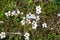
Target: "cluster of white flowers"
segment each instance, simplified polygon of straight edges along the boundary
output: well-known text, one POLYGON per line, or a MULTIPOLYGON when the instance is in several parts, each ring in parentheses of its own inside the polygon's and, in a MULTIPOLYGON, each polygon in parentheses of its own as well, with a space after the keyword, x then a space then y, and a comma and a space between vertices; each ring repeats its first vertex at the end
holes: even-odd
MULTIPOLYGON (((37 20, 38 22, 40 19, 39 15, 36 16, 34 16, 34 18, 36 21, 33 21, 32 24, 32 29, 36 29, 38 25, 37 24, 37 20)), ((36 6, 36 13, 39 14, 41 13, 41 7, 40 6, 36 6)))
MULTIPOLYGON (((22 25, 25 25, 25 23, 29 23, 28 24, 32 23, 32 27, 32 29, 36 29, 37 27, 37 21, 41 20, 40 19, 39 15, 35 15, 30 12, 29 13, 28 15, 27 13, 25 19, 24 19, 21 21, 22 25), (34 19, 33 22, 31 22, 30 18, 31 19, 34 19), (35 21, 34 22, 34 20, 35 20, 35 21)), ((36 13, 39 14, 41 13, 41 7, 40 6, 36 6, 36 13)))
POLYGON ((28 13, 30 14, 26 14, 26 17, 23 17, 23 20, 21 22, 22 25, 25 25, 25 23, 31 24, 32 23, 32 29, 36 29, 37 27, 37 21, 41 20, 40 19, 40 17, 38 15, 36 16, 30 12, 28 13), (30 18, 31 19, 34 19, 33 22, 31 22, 30 18), (34 22, 34 20, 35 20, 35 21, 34 22))
POLYGON ((28 32, 25 32, 24 36, 25 38, 25 40, 29 40, 29 36, 30 36, 28 32))
POLYGON ((43 28, 47 28, 47 24, 45 23, 43 23, 42 26, 43 28))
POLYGON ((21 24, 24 25, 25 25, 25 23, 31 24, 30 23, 32 22, 30 20, 25 17, 24 16, 22 21, 21 19, 21 24))
POLYGON ((13 12, 9 11, 4 14, 8 17, 9 16, 13 16, 14 15, 19 16, 17 15, 21 13, 20 12, 19 9, 15 10, 11 11, 13 12))
POLYGON ((0 32, 0 38, 2 39, 6 37, 6 33, 4 32, 0 32))
MULTIPOLYGON (((24 25, 26 24, 24 23, 31 24, 32 24, 32 29, 36 29, 38 27, 37 23, 40 19, 39 15, 32 14, 30 11, 28 15, 27 13, 25 18, 24 16, 22 20, 21 19, 21 24, 24 25), (31 19, 35 19, 33 20, 31 22, 31 19)), ((20 15, 20 11, 18 9, 13 11, 11 11, 13 12, 9 11, 4 14, 8 17, 8 16, 12 16, 17 15, 17 17, 19 13, 20 15)), ((41 7, 40 6, 36 6, 36 14, 40 14, 41 12, 41 7)), ((29 33, 25 32, 24 36, 25 38, 25 40, 29 40, 29 35, 30 37, 29 33)), ((23 15, 23 12, 21 12, 21 15, 23 15)), ((15 34, 17 34, 16 32, 15 34)), ((46 25, 45 26, 46 28, 46 25)))
POLYGON ((41 13, 41 9, 40 5, 38 6, 36 6, 36 13, 39 14, 41 13))

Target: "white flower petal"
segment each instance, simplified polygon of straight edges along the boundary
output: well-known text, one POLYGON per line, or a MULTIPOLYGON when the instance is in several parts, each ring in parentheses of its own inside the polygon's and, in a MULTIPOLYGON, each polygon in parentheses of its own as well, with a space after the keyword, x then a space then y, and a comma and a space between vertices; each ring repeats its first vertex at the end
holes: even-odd
POLYGON ((53 29, 52 27, 51 30, 53 29))
POLYGON ((15 15, 16 13, 15 9, 14 11, 11 12, 11 16, 15 15))
POLYGON ((8 13, 6 13, 5 14, 8 18, 8 13))
POLYGON ((60 13, 58 13, 57 16, 60 16, 60 13))
POLYGON ((41 7, 40 6, 36 6, 36 9, 41 9, 41 7))
POLYGON ((38 27, 32 27, 32 29, 36 29, 38 27))
POLYGON ((22 15, 25 13, 21 12, 21 16, 22 15))
POLYGON ((25 37, 25 40, 29 40, 29 37, 25 37))
POLYGON ((8 13, 11 13, 9 10, 8 13))
POLYGON ((35 12, 38 14, 42 13, 41 12, 40 10, 35 12))
POLYGON ((20 12, 17 8, 17 14, 20 14, 20 12))
POLYGON ((25 18, 27 17, 23 17, 23 20, 27 19, 25 18))

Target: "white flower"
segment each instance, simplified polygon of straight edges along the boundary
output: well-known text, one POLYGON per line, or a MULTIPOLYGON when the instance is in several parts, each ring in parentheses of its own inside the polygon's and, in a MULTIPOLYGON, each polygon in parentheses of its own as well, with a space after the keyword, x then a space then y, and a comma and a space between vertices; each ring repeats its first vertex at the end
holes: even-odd
POLYGON ((18 14, 16 14, 14 15, 18 17, 18 14))
POLYGON ((11 12, 11 16, 16 15, 16 11, 15 10, 11 12))
POLYGON ((31 14, 31 18, 34 19, 36 18, 34 14, 31 14))
POLYGON ((36 6, 36 10, 41 10, 41 7, 40 6, 36 6))
POLYGON ((40 20, 39 16, 36 16, 36 21, 40 20))
POLYGON ((23 17, 23 20, 21 22, 22 25, 25 25, 25 17, 23 17))
POLYGON ((21 15, 23 15, 23 12, 21 12, 21 15))
POLYGON ((36 29, 35 25, 34 27, 33 25, 32 29, 36 29))
POLYGON ((27 17, 23 17, 23 20, 27 19, 25 18, 27 17))
POLYGON ((56 15, 60 17, 60 13, 59 13, 56 15))
POLYGON ((5 32, 1 32, 0 35, 1 39, 5 38, 6 36, 5 32))
POLYGON ((24 37, 29 37, 30 36, 28 32, 25 32, 24 37))
POLYGON ((32 22, 28 19, 26 19, 26 23, 30 24, 32 22))
POLYGON ((33 21, 32 24, 32 29, 36 29, 38 25, 37 26, 37 22, 33 21))
POLYGON ((7 12, 4 14, 8 17, 9 16, 7 12))
POLYGON ((41 7, 40 6, 36 6, 36 13, 39 14, 41 13, 41 7))
POLYGON ((26 14, 26 18, 30 19, 31 17, 31 13, 29 11, 29 14, 26 14))
POLYGON ((28 32, 25 32, 24 36, 25 38, 25 40, 29 40, 29 36, 30 36, 28 32))
POLYGON ((9 10, 8 13, 11 13, 9 10))
POLYGON ((43 23, 42 26, 43 28, 47 28, 47 24, 45 23, 43 23))
POLYGON ((41 9, 40 11, 36 11, 37 14, 40 14, 41 13, 41 9))
POLYGON ((7 17, 11 15, 10 12, 10 11, 6 12, 5 14, 7 17))
POLYGON ((20 14, 20 12, 18 8, 17 10, 17 14, 20 14))
POLYGON ((30 11, 29 14, 26 15, 26 18, 29 19, 31 18, 34 19, 36 18, 34 14, 30 14, 32 13, 30 11))
POLYGON ((29 40, 29 37, 25 37, 25 40, 29 40))
POLYGON ((30 19, 30 18, 29 14, 26 14, 26 18, 30 19))
POLYGON ((23 25, 25 25, 25 20, 22 20, 21 23, 23 25))
POLYGON ((53 29, 52 27, 51 30, 53 29))
POLYGON ((18 9, 16 14, 16 10, 14 10, 11 12, 9 11, 4 14, 8 17, 9 16, 13 16, 14 15, 18 16, 18 15, 20 12, 18 9))

